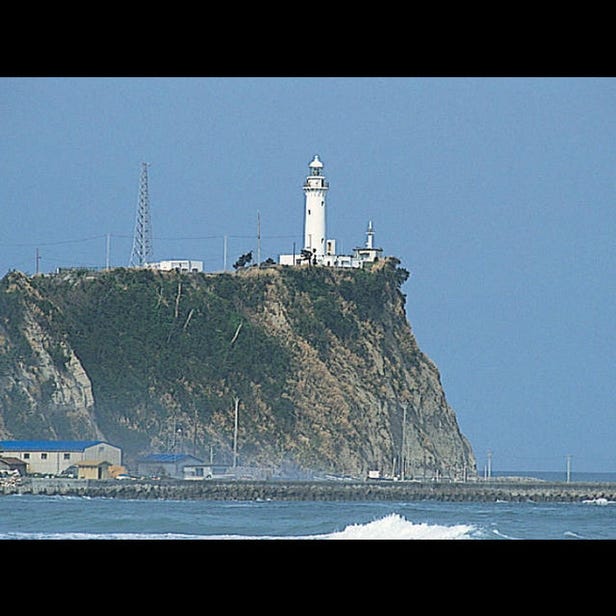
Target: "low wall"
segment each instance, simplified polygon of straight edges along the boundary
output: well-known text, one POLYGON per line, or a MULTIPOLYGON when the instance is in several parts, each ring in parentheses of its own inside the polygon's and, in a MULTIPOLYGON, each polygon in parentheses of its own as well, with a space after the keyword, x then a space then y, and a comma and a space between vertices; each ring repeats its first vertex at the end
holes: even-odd
POLYGON ((322 481, 315 482, 303 481, 163 481, 117 480, 41 479, 26 478, 14 485, 0 486, 0 494, 31 494, 140 499, 207 500, 269 500, 338 501, 369 501, 373 500, 396 501, 436 500, 441 501, 504 501, 567 502, 599 499, 616 500, 616 483, 565 483, 482 481, 462 483, 448 483, 432 482, 428 483, 369 481, 350 482, 322 481))

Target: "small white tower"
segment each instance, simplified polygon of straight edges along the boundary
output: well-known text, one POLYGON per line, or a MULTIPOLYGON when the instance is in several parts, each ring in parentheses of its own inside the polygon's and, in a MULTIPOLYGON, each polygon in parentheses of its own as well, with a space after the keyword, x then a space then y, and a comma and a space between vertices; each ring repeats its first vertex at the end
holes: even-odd
POLYGON ((318 258, 324 256, 326 249, 326 194, 329 186, 322 173, 323 165, 317 154, 309 165, 310 174, 306 179, 303 188, 305 195, 304 238, 304 248, 309 251, 318 258))
POLYGON ((372 263, 380 259, 382 255, 382 249, 374 247, 374 237, 375 235, 372 221, 370 220, 368 223, 365 246, 354 249, 354 259, 358 260, 360 268, 367 263, 372 263))
POLYGON ((368 224, 367 234, 366 247, 367 248, 369 249, 373 249, 374 239, 374 234, 373 227, 371 219, 368 224))

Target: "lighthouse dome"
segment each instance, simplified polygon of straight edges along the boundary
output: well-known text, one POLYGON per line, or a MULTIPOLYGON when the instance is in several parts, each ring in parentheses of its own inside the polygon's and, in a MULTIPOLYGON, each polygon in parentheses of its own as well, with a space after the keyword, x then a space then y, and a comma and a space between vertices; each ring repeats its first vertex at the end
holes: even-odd
POLYGON ((319 159, 318 155, 315 155, 313 160, 312 161, 309 166, 311 168, 322 168, 323 166, 323 164, 319 159))

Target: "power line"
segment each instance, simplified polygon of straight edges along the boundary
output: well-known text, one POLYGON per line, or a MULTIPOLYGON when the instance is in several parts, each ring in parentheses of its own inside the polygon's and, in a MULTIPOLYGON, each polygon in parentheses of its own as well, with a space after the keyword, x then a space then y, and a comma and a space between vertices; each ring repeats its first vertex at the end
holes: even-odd
MULTIPOLYGON (((92 236, 84 238, 68 240, 62 240, 50 242, 39 242, 21 243, 17 243, 13 244, 0 242, 0 245, 7 247, 33 247, 50 246, 74 243, 78 243, 100 239, 107 236, 103 235, 96 236, 92 236)), ((115 236, 118 237, 123 237, 121 236, 115 236)))
MULTIPOLYGON (((109 233, 107 234, 71 239, 48 242, 9 243, 0 241, 0 246, 9 248, 32 247, 41 247, 85 242, 97 240, 109 237, 114 238, 129 239, 134 238, 134 235, 109 233)), ((152 236, 158 241, 197 241, 215 239, 222 239, 225 237, 236 239, 254 239, 255 235, 209 235, 211 236, 173 237, 166 237, 152 236)), ((295 235, 260 235, 261 239, 269 240, 272 239, 286 239, 298 237, 296 233, 295 235)))
POLYGON ((211 235, 213 236, 189 237, 162 237, 156 236, 156 241, 192 241, 199 240, 216 239, 220 239, 224 236, 220 235, 211 235))

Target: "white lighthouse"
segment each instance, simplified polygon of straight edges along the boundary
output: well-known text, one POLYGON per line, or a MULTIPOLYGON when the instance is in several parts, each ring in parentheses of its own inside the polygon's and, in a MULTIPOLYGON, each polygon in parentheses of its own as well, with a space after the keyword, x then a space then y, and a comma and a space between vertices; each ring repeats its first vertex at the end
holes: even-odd
POLYGON ((329 188, 329 184, 323 174, 323 164, 316 154, 309 166, 310 172, 303 185, 303 189, 305 196, 304 219, 304 246, 298 250, 294 242, 292 254, 279 254, 279 265, 310 266, 323 266, 343 268, 358 268, 369 267, 382 256, 382 249, 374 247, 374 229, 371 221, 369 221, 365 246, 354 249, 354 254, 336 254, 336 239, 327 239, 326 230, 326 196, 329 188))
POLYGON ((303 187, 305 195, 304 230, 304 249, 310 251, 318 261, 326 254, 326 196, 329 186, 323 175, 323 164, 316 154, 309 165, 310 173, 307 177, 303 187))

